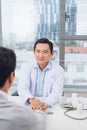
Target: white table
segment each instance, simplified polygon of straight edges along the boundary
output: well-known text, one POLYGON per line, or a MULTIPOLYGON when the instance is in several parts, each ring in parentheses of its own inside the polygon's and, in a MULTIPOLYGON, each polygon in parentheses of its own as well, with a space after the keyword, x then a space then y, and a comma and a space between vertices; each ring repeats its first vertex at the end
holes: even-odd
POLYGON ((55 106, 57 107, 50 109, 50 112, 52 109, 53 114, 51 115, 47 115, 47 130, 87 130, 87 119, 85 120, 75 120, 68 117, 64 115, 64 111, 67 110, 59 106, 55 106))
MULTIPOLYGON (((47 124, 47 130, 87 130, 87 119, 83 120, 75 120, 68 117, 64 115, 64 111, 67 109, 60 107, 62 106, 57 105, 52 108, 49 108, 46 110, 47 124), (53 112, 53 114, 47 114, 49 112, 53 112)), ((11 99, 10 100, 14 101, 20 104, 22 104, 23 103, 19 97, 17 96, 18 97, 13 96, 9 98, 11 99)))

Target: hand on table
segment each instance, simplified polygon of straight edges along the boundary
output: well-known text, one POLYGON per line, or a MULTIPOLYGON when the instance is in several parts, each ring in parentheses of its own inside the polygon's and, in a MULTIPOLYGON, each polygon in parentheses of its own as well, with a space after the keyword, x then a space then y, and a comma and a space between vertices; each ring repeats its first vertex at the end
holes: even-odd
POLYGON ((39 109, 43 111, 45 111, 48 107, 48 105, 41 102, 39 99, 31 98, 29 101, 31 105, 33 110, 35 110, 39 109))

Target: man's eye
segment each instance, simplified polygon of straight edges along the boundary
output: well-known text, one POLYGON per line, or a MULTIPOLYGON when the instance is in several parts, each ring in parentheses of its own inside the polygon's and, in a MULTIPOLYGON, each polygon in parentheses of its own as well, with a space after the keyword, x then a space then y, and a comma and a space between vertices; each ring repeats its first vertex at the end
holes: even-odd
POLYGON ((37 53, 40 53, 40 51, 37 51, 37 53))
POLYGON ((44 51, 43 53, 48 53, 48 51, 44 51))

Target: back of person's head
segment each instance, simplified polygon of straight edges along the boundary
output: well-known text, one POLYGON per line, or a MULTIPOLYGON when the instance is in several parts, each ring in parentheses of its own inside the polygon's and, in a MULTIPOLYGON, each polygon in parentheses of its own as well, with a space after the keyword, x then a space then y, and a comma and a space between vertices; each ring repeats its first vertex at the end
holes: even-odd
POLYGON ((14 72, 16 65, 16 56, 14 52, 10 49, 4 47, 0 47, 0 88, 2 88, 10 74, 12 73, 10 72, 14 72))
POLYGON ((46 38, 41 38, 37 40, 34 45, 34 50, 35 52, 36 45, 40 43, 43 44, 48 44, 50 48, 51 54, 53 51, 53 43, 49 40, 46 38))

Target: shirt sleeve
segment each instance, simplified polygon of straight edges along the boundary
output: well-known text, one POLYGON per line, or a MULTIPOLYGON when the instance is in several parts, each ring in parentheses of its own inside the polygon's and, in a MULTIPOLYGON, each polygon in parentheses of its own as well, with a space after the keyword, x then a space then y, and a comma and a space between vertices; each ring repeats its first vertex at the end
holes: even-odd
POLYGON ((26 64, 23 66, 22 67, 20 71, 20 75, 17 88, 19 96, 21 96, 22 99, 25 103, 28 98, 33 98, 33 96, 29 90, 30 86, 30 68, 31 70, 30 64, 26 64))

